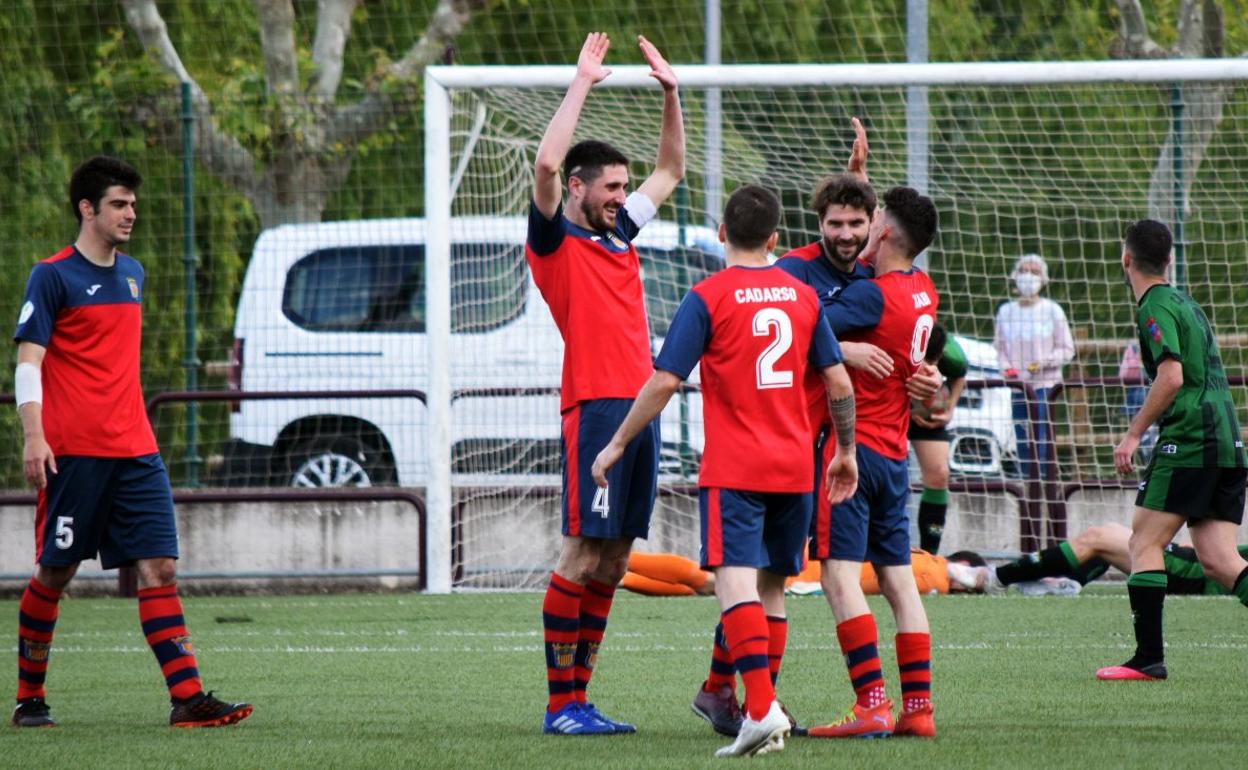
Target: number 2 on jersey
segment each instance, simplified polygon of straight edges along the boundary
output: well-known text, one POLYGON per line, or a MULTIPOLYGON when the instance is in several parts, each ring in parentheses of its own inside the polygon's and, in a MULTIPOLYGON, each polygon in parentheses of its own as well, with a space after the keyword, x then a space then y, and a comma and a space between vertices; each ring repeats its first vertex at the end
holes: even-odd
POLYGON ((775 366, 793 344, 792 323, 787 313, 778 308, 769 307, 761 309, 754 315, 752 324, 754 336, 774 336, 771 342, 762 352, 756 362, 756 384, 758 389, 786 388, 793 386, 793 372, 789 370, 777 370, 775 366))

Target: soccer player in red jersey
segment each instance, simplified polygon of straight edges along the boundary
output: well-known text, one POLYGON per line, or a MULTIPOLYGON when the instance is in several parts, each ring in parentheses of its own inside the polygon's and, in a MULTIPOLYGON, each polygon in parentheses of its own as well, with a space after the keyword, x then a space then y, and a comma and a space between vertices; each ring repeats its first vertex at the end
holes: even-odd
POLYGON ((642 54, 665 94, 656 168, 634 193, 628 194, 628 160, 619 150, 602 141, 585 141, 569 147, 582 108, 592 86, 610 74, 602 64, 610 43, 604 33, 590 33, 579 56, 576 74, 538 149, 525 258, 565 342, 561 396, 563 463, 562 545, 542 606, 548 692, 543 732, 584 735, 636 732, 634 726, 609 718, 587 701, 586 691, 596 663, 615 589, 625 571, 633 539, 646 536, 656 492, 660 439, 657 419, 636 437, 602 489, 594 486, 589 465, 615 431, 652 370, 649 327, 645 311, 638 253, 631 241, 673 191, 684 174, 684 130, 675 72, 645 37, 638 38, 642 54), (568 196, 565 207, 560 174, 561 165, 568 196))
POLYGON ((934 736, 930 690, 930 630, 910 566, 909 523, 905 508, 908 495, 907 440, 911 402, 904 383, 923 363, 929 336, 935 322, 938 298, 930 277, 913 266, 914 258, 931 243, 937 228, 937 213, 930 199, 909 188, 898 187, 884 194, 884 208, 873 217, 864 259, 875 268, 875 278, 851 283, 826 311, 835 333, 848 339, 869 342, 889 353, 894 371, 882 381, 851 369, 858 406, 856 443, 861 479, 855 496, 814 520, 809 556, 823 563, 822 583, 837 623, 837 635, 858 700, 842 720, 809 730, 814 737, 872 737, 892 734, 934 736), (873 563, 897 624, 896 646, 901 679, 902 712, 896 723, 886 696, 877 648, 878 632, 858 580, 865 560, 873 563))
POLYGON ((170 724, 180 727, 220 726, 240 721, 253 712, 250 704, 223 702, 203 690, 176 586, 178 544, 170 482, 147 417, 140 382, 141 301, 144 284, 143 266, 117 249, 128 242, 136 219, 135 192, 142 181, 137 171, 123 161, 97 155, 76 168, 70 182, 70 204, 81 226, 76 242, 32 268, 14 337, 17 343, 16 398, 25 438, 23 474, 38 490, 35 532, 37 567, 19 605, 18 692, 12 724, 23 727, 49 727, 55 724, 45 699, 45 678, 60 598, 83 560, 99 556, 104 569, 133 564, 138 572, 140 621, 147 640, 161 667, 171 698, 170 724))
POLYGON ((775 698, 768 658, 770 634, 768 616, 784 617, 784 579, 801 571, 803 546, 809 526, 814 468, 803 382, 808 367, 819 370, 842 445, 827 471, 827 488, 834 501, 848 498, 857 483, 857 468, 853 453, 854 397, 837 345, 812 289, 766 261, 776 242, 780 211, 777 196, 762 187, 744 186, 729 196, 719 233, 726 246, 728 268, 698 283, 686 296, 674 318, 650 377, 617 432, 595 461, 592 474, 599 485, 607 484, 609 470, 626 454, 626 446, 658 415, 700 358, 706 438, 699 479, 702 532, 701 566, 714 571, 723 632, 732 663, 746 685, 745 717, 734 742, 718 751, 717 756, 750 755, 780 750, 791 723, 775 698))

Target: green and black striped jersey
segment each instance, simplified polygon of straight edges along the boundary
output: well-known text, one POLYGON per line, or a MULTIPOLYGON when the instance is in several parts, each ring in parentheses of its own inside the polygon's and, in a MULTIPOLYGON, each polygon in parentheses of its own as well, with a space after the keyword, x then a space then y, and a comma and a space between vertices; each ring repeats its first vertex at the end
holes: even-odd
POLYGON ((949 382, 966 376, 969 370, 965 351, 951 334, 947 336, 941 359, 937 365, 939 371, 949 382))
POLYGON ((1142 364, 1150 379, 1156 378, 1159 364, 1166 359, 1176 360, 1182 365, 1183 383, 1172 404, 1159 420, 1160 432, 1155 452, 1155 461, 1179 467, 1243 467, 1247 464, 1234 404, 1212 330, 1203 310, 1190 296, 1167 283, 1149 288, 1138 303, 1137 322, 1142 364))

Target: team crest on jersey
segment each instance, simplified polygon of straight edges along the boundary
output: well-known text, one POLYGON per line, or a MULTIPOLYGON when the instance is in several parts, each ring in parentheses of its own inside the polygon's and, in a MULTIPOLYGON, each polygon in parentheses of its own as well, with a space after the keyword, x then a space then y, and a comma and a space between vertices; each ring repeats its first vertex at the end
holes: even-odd
POLYGON ((551 643, 553 658, 553 667, 560 670, 564 670, 573 667, 575 656, 576 645, 572 643, 551 643))
POLYGON ((194 647, 189 636, 184 635, 171 638, 170 640, 183 656, 190 656, 194 655, 194 647))
POLYGON ((139 299, 139 290, 136 279, 127 276, 127 283, 129 287, 130 293, 133 299, 139 299))
POLYGON ((51 646, 50 642, 41 642, 25 639, 21 639, 22 647, 22 657, 26 660, 33 663, 44 663, 48 661, 51 646))
POLYGON ((1162 339, 1161 331, 1154 318, 1150 316, 1146 324, 1146 329, 1155 342, 1161 343, 1162 339))

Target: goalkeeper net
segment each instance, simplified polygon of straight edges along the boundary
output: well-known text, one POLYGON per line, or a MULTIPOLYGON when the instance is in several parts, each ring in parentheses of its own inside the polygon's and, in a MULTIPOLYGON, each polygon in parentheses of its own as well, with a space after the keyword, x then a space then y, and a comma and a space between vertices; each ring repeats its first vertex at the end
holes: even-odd
MULTIPOLYGON (((687 135, 687 180, 638 241, 655 351, 685 290, 722 264, 712 231, 720 201, 705 194, 704 178, 722 174, 724 193, 747 181, 778 191, 784 204, 780 253, 820 237, 809 197, 820 178, 844 170, 852 142, 851 115, 866 124, 871 150, 867 169, 878 193, 903 183, 919 148, 907 140, 907 88, 924 84, 929 107, 925 128, 927 187, 940 213, 940 233, 924 259, 941 294, 939 318, 967 351, 970 382, 953 416, 950 509, 941 550, 971 549, 1001 554, 1029 550, 1095 523, 1129 520, 1136 481, 1115 475, 1111 451, 1140 402, 1140 374, 1130 349, 1135 332, 1132 296, 1123 283, 1119 261, 1124 226, 1146 215, 1164 221, 1176 232, 1175 279, 1207 310, 1237 397, 1243 394, 1247 312, 1234 297, 1244 282, 1248 224, 1239 197, 1248 186, 1246 63, 1240 62, 1082 63, 1074 64, 680 68, 687 135), (1017 298, 1008 273, 1024 254, 1041 255, 1050 280, 1041 293, 1063 309, 1074 343, 1059 386, 1037 392, 1004 377, 993 344, 998 307, 1017 298), (715 85, 720 109, 705 109, 715 85)), ((438 551, 440 520, 450 552, 430 555, 434 579, 443 564, 457 587, 528 588, 542 584, 558 551, 560 506, 558 388, 561 342, 515 246, 500 249, 495 233, 472 234, 455 225, 453 238, 480 245, 471 249, 447 243, 447 274, 438 282, 438 245, 429 237, 429 319, 431 355, 448 355, 447 383, 430 383, 431 437, 429 485, 430 541, 438 551), (500 314, 516 319, 521 337, 494 333, 500 314), (439 336, 438 312, 449 320, 439 336)), ((443 223, 509 219, 521 233, 530 195, 535 151, 572 70, 570 68, 432 68, 426 82, 427 190, 430 233, 443 223)), ((697 461, 701 451, 701 402, 696 392, 673 399, 663 417, 663 462, 650 539, 637 547, 698 556, 697 461)), ((639 68, 623 67, 590 95, 576 138, 605 138, 634 160, 631 177, 638 183, 654 164, 662 97, 639 68)), ((911 459, 913 488, 921 487, 918 465, 911 459)))

